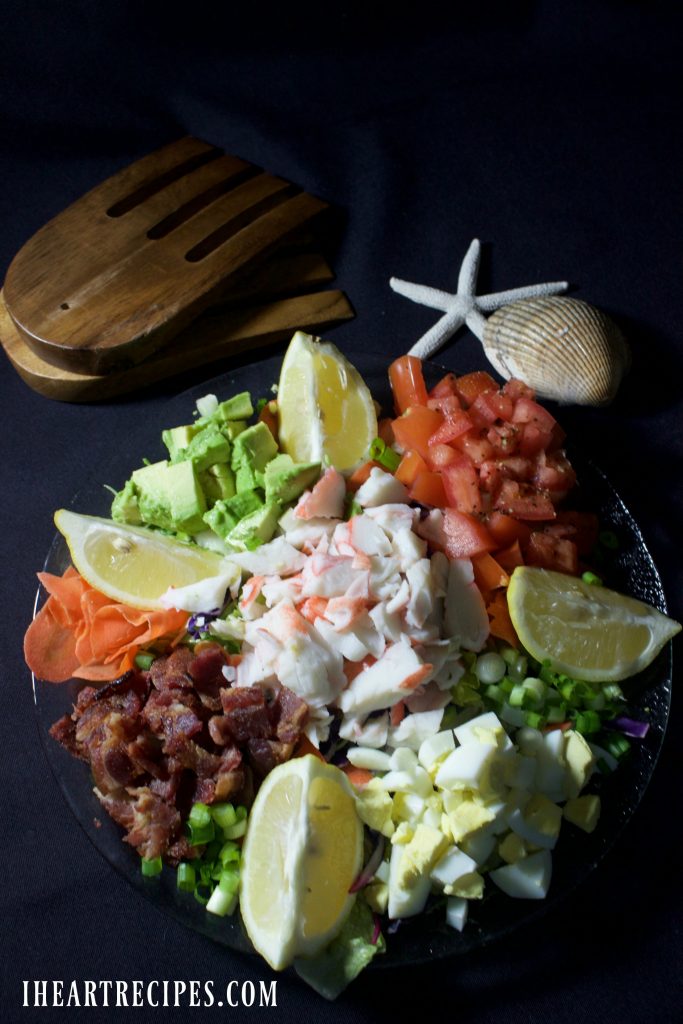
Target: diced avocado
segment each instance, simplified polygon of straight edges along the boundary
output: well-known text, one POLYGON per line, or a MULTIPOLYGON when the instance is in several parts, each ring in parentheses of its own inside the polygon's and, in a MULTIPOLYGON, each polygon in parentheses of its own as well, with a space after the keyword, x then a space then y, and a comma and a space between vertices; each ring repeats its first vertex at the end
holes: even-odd
POLYGON ((192 424, 164 430, 162 433, 162 440, 168 450, 170 459, 174 460, 181 451, 189 446, 190 442, 197 432, 197 427, 192 424))
POLYGON ((238 522, 235 518, 227 509, 224 500, 218 500, 211 509, 204 514, 204 523, 218 536, 222 539, 225 539, 238 522))
POLYGON ((235 476, 228 463, 216 463, 198 474, 198 478, 207 502, 207 506, 211 507, 216 501, 231 498, 235 493, 235 476))
POLYGON ((238 520, 258 509, 263 506, 263 501, 257 491, 249 491, 239 492, 230 499, 226 501, 226 505, 232 515, 238 520))
POLYGON ((166 476, 167 491, 170 499, 171 516, 174 529, 191 535, 203 529, 204 525, 203 516, 206 511, 206 502, 200 486, 192 463, 188 461, 168 465, 166 476))
POLYGON ((264 506, 241 519, 226 538, 228 544, 240 550, 253 550, 271 539, 277 526, 282 510, 278 503, 271 503, 264 506))
POLYGON ((250 491, 260 486, 259 483, 259 477, 262 481, 262 473, 257 479, 257 475, 250 465, 244 463, 236 467, 235 472, 235 483, 237 494, 246 491, 250 491))
POLYGON ((203 528, 203 514, 206 510, 206 503, 191 462, 182 462, 174 464, 159 462, 134 471, 130 480, 136 492, 140 517, 143 522, 171 531, 191 534, 203 528))
POLYGON ((211 418, 216 422, 223 423, 230 421, 241 420, 245 420, 252 416, 254 411, 249 392, 242 392, 219 404, 211 418))
POLYGON ((126 483, 121 491, 117 492, 113 500, 111 508, 111 518, 117 522, 138 525, 142 523, 135 486, 130 478, 126 483))
POLYGON ((166 485, 166 476, 167 464, 164 460, 156 463, 144 466, 134 471, 131 478, 137 494, 138 506, 141 519, 145 523, 169 530, 173 530, 170 499, 166 485))
POLYGON ((232 454, 231 465, 236 474, 236 486, 238 492, 245 489, 264 486, 263 474, 266 466, 278 453, 277 445, 269 429, 262 421, 244 430, 234 441, 232 454))
POLYGON ((243 420, 237 421, 228 421, 220 426, 221 431, 229 440, 233 440, 247 428, 247 422, 243 420))
POLYGON ((277 501, 283 504, 289 503, 300 496, 307 488, 315 483, 320 473, 320 463, 295 463, 290 456, 283 454, 277 456, 268 463, 264 472, 265 492, 266 502, 277 501))
POLYGON ((231 448, 230 441, 226 438, 218 427, 210 425, 195 435, 191 440, 188 446, 177 453, 172 462, 190 461, 198 473, 217 463, 227 463, 230 459, 231 448))
POLYGON ((237 494, 226 500, 218 500, 213 507, 203 517, 205 523, 222 539, 226 539, 229 534, 243 518, 262 508, 263 502, 257 493, 251 489, 237 494))

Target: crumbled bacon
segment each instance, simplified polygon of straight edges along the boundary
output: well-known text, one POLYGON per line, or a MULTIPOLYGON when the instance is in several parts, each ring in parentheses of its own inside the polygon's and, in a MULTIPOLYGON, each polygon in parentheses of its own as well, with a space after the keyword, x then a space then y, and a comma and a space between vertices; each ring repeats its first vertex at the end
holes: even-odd
POLYGON ((183 646, 153 662, 149 672, 132 671, 99 689, 87 685, 80 692, 72 713, 54 724, 49 733, 72 754, 90 764, 98 798, 111 817, 126 830, 126 840, 146 858, 163 856, 171 865, 200 855, 202 847, 190 847, 182 827, 192 803, 229 801, 251 805, 256 779, 260 781, 275 765, 290 758, 310 715, 307 703, 285 687, 267 693, 260 687, 229 687, 223 670, 230 660, 218 644, 202 644, 196 654, 183 646))

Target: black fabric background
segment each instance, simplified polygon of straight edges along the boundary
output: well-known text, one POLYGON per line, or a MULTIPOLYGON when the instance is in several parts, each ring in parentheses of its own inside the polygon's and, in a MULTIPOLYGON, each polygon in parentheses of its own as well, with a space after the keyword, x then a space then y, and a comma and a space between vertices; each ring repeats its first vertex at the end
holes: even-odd
MULTIPOLYGON (((185 4, 181 12, 161 3, 3 2, 0 6, 0 270, 47 219, 124 164, 186 132, 204 137, 328 199, 343 212, 333 264, 358 316, 329 335, 343 349, 400 355, 436 317, 390 292, 391 274, 446 288, 454 287, 461 258, 473 236, 485 242, 481 287, 487 290, 567 277, 576 295, 610 312, 625 329, 632 344, 635 365, 614 406, 603 410, 566 409, 562 423, 607 473, 639 521, 664 580, 672 614, 682 619, 679 530, 683 516, 681 363, 683 359, 680 53, 681 7, 639 2, 551 2, 462 5, 411 4, 404 14, 393 4, 185 4)), ((390 1021, 407 1012, 465 1022, 672 1022, 680 1019, 680 718, 677 698, 663 755, 645 798, 616 848, 571 899, 541 922, 475 954, 424 968, 368 974, 331 1006, 289 976, 279 978, 277 1009, 22 1009, 22 979, 197 979, 201 982, 272 978, 264 964, 229 953, 164 916, 116 875, 82 834, 54 783, 34 724, 30 678, 22 662, 21 638, 32 612, 36 578, 53 534, 52 517, 149 412, 202 375, 168 383, 121 401, 82 406, 51 403, 28 390, 1 356, 3 630, 0 683, 2 773, 0 847, 0 1018, 4 1021, 210 1019, 227 1012, 232 1019, 390 1021)), ((442 361, 457 371, 486 367, 479 343, 465 330, 443 352, 442 361)))

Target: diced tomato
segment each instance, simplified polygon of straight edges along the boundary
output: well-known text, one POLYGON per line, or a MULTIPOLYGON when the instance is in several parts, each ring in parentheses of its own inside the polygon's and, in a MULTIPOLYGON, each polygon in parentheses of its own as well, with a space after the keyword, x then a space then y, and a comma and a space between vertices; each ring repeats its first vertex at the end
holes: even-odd
POLYGON ((533 389, 517 378, 512 378, 505 383, 502 389, 504 394, 509 396, 515 402, 520 398, 524 397, 533 400, 535 399, 535 393, 533 389))
POLYGON ((536 531, 531 534, 524 551, 525 561, 529 565, 567 573, 575 576, 578 572, 578 553, 576 544, 570 540, 554 536, 544 531, 536 531))
POLYGON ((536 423, 531 422, 521 425, 521 431, 519 449, 521 455, 528 458, 532 458, 542 451, 546 450, 551 443, 553 435, 552 430, 547 429, 536 423))
POLYGON ((442 414, 425 406, 413 406, 403 415, 393 421, 393 429, 396 442, 403 451, 413 450, 418 452, 424 460, 428 458, 429 450, 429 438, 437 431, 444 421, 442 414))
POLYGON ((443 525, 445 537, 445 551, 449 558, 469 558, 481 552, 493 550, 495 543, 483 522, 475 516, 464 513, 452 508, 446 508, 444 512, 443 525))
POLYGON ((521 397, 515 402, 512 422, 517 423, 532 423, 550 432, 554 428, 556 421, 552 415, 542 406, 536 402, 526 397, 521 397))
POLYGON ((438 471, 442 470, 449 465, 463 456, 448 444, 430 444, 429 455, 428 460, 428 468, 433 471, 438 471))
POLYGON ((478 475, 473 463, 468 456, 454 452, 455 460, 441 470, 447 505, 459 511, 475 515, 480 513, 482 509, 478 475))
POLYGON ((560 501, 576 483, 576 474, 563 451, 552 453, 540 452, 537 458, 533 479, 538 488, 551 492, 560 501))
POLYGON ((520 540, 516 540, 507 547, 495 552, 495 558, 498 563, 507 573, 511 575, 515 568, 524 564, 524 558, 522 552, 520 540))
POLYGON ((474 433, 464 434, 456 438, 454 443, 459 449, 470 457, 476 466, 480 467, 485 460, 491 459, 494 453, 493 447, 486 438, 479 437, 474 433))
POLYGON ((481 491, 488 494, 496 494, 500 487, 503 477, 497 460, 491 459, 487 459, 479 466, 479 476, 481 491))
POLYGON ((487 373, 482 371, 476 371, 457 378, 455 384, 456 393, 466 407, 469 408, 480 394, 487 391, 498 391, 498 386, 491 376, 487 373))
POLYGON ((505 457, 516 454, 519 447, 520 435, 520 431, 518 427, 510 423, 492 424, 487 432, 486 437, 493 447, 495 454, 505 457))
POLYGON ((447 503, 443 481, 440 473, 426 471, 418 474, 409 492, 410 499, 424 505, 440 508, 445 507, 447 503))
POLYGON ((415 356, 405 355, 395 360, 389 367, 389 377, 392 389, 396 411, 400 414, 405 412, 412 406, 426 406, 428 396, 422 372, 422 361, 415 356))
POLYGON ((535 490, 530 484, 521 483, 507 478, 502 483, 495 501, 495 508, 507 514, 526 521, 536 521, 551 520, 555 518, 556 513, 552 502, 548 496, 535 490))
POLYGON ((429 392, 428 399, 433 399, 442 398, 448 396, 457 396, 456 386, 456 376, 452 373, 448 373, 437 382, 437 383, 429 392))
POLYGON ((535 467, 533 462, 520 456, 511 457, 497 460, 497 463, 504 478, 522 481, 530 480, 534 477, 535 467))
POLYGON ((481 428, 488 427, 497 420, 509 421, 513 417, 514 403, 510 397, 497 390, 495 391, 485 391, 479 394, 470 408, 469 412, 476 426, 481 428))
POLYGON ((427 404, 428 408, 440 411, 446 416, 454 415, 463 410, 461 402, 457 396, 448 395, 441 397, 429 398, 427 404))
POLYGON ((428 467, 423 458, 416 451, 409 451, 404 454, 398 467, 394 475, 400 482, 409 487, 413 484, 418 474, 427 471, 428 467))
POLYGON ((561 447, 566 437, 566 433, 559 424, 556 422, 551 434, 550 440, 546 450, 553 451, 561 447))
POLYGON ((493 510, 487 518, 487 526, 497 546, 501 548, 507 548, 516 541, 525 541, 530 533, 530 528, 524 523, 499 511, 493 510))
POLYGON ((599 529, 599 521, 596 514, 585 512, 568 510, 558 512, 555 522, 550 526, 545 528, 546 532, 551 532, 556 536, 572 540, 576 544, 579 556, 584 557, 590 555, 597 541, 599 529))
POLYGON ((434 508, 425 517, 421 517, 417 523, 415 529, 418 535, 429 543, 430 547, 434 550, 445 551, 446 545, 446 536, 443 524, 443 514, 441 510, 434 508))
POLYGON ((429 445, 444 444, 448 444, 468 431, 472 430, 473 423, 468 413, 460 408, 459 408, 452 413, 446 414, 446 420, 432 436, 429 440, 429 445))

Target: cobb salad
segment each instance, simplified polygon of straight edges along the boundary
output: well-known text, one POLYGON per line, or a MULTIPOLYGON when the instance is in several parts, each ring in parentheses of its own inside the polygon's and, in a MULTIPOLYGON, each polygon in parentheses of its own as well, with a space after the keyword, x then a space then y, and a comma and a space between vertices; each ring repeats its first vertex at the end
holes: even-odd
POLYGON ((55 739, 90 766, 100 804, 122 826, 147 875, 174 868, 178 887, 220 916, 239 910, 255 947, 276 970, 291 964, 323 995, 333 997, 390 941, 398 923, 430 910, 461 931, 471 906, 493 890, 515 899, 542 899, 551 885, 553 851, 563 828, 591 831, 598 826, 601 800, 590 784, 596 773, 611 773, 649 726, 631 717, 620 682, 650 662, 679 627, 660 613, 603 587, 594 556, 615 544, 593 515, 569 507, 575 473, 564 452, 562 429, 521 381, 499 385, 487 374, 447 375, 428 391, 418 361, 405 356, 389 368, 396 408, 379 417, 362 380, 334 348, 297 335, 287 353, 277 399, 244 394, 200 399, 192 421, 163 432, 168 457, 140 466, 114 493, 110 521, 61 510, 55 521, 69 544, 73 564, 62 577, 40 574, 49 597, 26 634, 26 661, 40 680, 84 679, 76 704, 51 730, 55 739), (337 408, 351 391, 355 402, 346 421, 337 408), (570 620, 582 608, 587 643, 570 620), (331 367, 339 369, 340 392, 331 383, 331 367))

